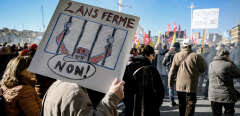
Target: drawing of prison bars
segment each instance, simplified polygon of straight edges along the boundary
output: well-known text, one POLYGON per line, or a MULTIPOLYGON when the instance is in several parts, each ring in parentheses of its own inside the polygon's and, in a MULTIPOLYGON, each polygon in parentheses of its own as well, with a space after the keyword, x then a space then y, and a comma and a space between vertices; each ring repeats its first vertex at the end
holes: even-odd
POLYGON ((106 40, 105 50, 104 52, 99 54, 100 55, 92 56, 92 54, 93 50, 98 39, 100 31, 101 31, 103 26, 101 23, 98 27, 97 32, 95 36, 94 40, 92 43, 90 51, 87 49, 82 47, 78 47, 80 41, 81 41, 83 34, 85 30, 86 25, 88 21, 86 20, 84 20, 84 22, 81 28, 81 31, 79 35, 73 51, 72 54, 69 54, 69 53, 63 41, 65 38, 65 37, 69 32, 69 28, 71 27, 72 21, 72 16, 71 16, 68 21, 64 24, 64 30, 57 36, 56 41, 58 46, 57 49, 56 53, 59 54, 60 50, 63 54, 65 54, 71 55, 72 58, 77 59, 81 61, 85 61, 90 62, 96 64, 101 61, 102 61, 101 65, 104 65, 106 61, 106 58, 111 56, 112 50, 112 46, 114 41, 114 37, 117 29, 115 28, 113 28, 112 34, 108 36, 108 37, 106 40))

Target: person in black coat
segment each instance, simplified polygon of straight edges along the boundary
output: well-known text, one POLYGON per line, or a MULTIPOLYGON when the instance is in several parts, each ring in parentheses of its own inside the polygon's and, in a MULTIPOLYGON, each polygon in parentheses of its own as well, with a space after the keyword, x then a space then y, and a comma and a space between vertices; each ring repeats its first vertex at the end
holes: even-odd
POLYGON ((150 46, 148 45, 144 47, 143 51, 143 55, 140 55, 133 58, 131 63, 126 67, 126 70, 123 79, 125 82, 124 93, 125 91, 125 97, 123 100, 126 107, 125 110, 125 116, 149 116, 147 115, 155 116, 159 116, 160 114, 159 108, 161 105, 163 101, 164 95, 164 89, 160 75, 157 70, 157 69, 152 66, 152 61, 154 58, 154 49, 150 46))

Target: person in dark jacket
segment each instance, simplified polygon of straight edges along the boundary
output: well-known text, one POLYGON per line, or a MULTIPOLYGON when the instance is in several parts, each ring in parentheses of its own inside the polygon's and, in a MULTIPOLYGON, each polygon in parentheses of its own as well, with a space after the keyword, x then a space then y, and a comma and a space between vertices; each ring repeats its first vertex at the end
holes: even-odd
MULTIPOLYGON (((162 63, 166 68, 167 73, 169 73, 171 66, 173 61, 174 55, 180 51, 180 44, 179 42, 175 42, 168 52, 166 53, 163 59, 162 63)), ((177 105, 174 99, 174 88, 169 88, 168 90, 169 94, 169 98, 171 103, 170 104, 172 107, 177 105)))
POLYGON ((209 93, 209 101, 211 101, 212 112, 213 116, 221 116, 222 114, 222 107, 226 108, 225 109, 224 114, 227 116, 234 116, 234 112, 235 112, 234 108, 235 104, 240 97, 240 95, 238 91, 234 88, 233 78, 240 78, 240 71, 234 63, 230 60, 229 55, 230 55, 229 51, 225 50, 226 49, 223 49, 219 50, 216 57, 215 56, 209 67, 209 93))
POLYGON ((162 79, 165 90, 166 93, 168 90, 167 84, 168 82, 168 73, 165 66, 162 64, 163 59, 165 55, 168 51, 167 46, 166 44, 162 44, 160 43, 159 45, 157 54, 155 55, 154 62, 154 68, 155 66, 158 71, 162 79), (161 45, 163 45, 162 47, 161 49, 161 45))
POLYGON ((164 95, 164 88, 162 83, 161 78, 157 70, 157 69, 152 66, 152 61, 154 58, 154 49, 150 46, 148 45, 144 47, 143 52, 143 56, 141 55, 137 56, 132 59, 132 63, 127 66, 126 69, 123 79, 125 82, 124 93, 125 91, 125 97, 123 100, 126 107, 125 110, 125 116, 147 116, 149 115, 154 116, 158 116, 160 115, 159 108, 161 105, 163 101, 164 95))

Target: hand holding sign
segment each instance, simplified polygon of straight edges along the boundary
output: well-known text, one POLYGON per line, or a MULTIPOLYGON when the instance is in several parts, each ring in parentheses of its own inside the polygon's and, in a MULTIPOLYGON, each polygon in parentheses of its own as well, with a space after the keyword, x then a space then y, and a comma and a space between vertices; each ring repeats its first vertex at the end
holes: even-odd
POLYGON ((119 99, 123 99, 124 98, 124 94, 123 90, 124 86, 122 86, 126 83, 124 81, 120 81, 116 78, 113 82, 108 92, 109 93, 111 94, 112 93, 116 95, 119 99))

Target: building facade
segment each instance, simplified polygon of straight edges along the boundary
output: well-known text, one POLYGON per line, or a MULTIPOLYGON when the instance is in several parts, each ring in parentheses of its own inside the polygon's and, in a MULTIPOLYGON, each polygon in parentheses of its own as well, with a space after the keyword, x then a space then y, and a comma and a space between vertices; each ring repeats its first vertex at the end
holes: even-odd
POLYGON ((240 21, 239 24, 231 29, 230 34, 230 35, 232 39, 231 43, 236 43, 240 42, 240 21))

